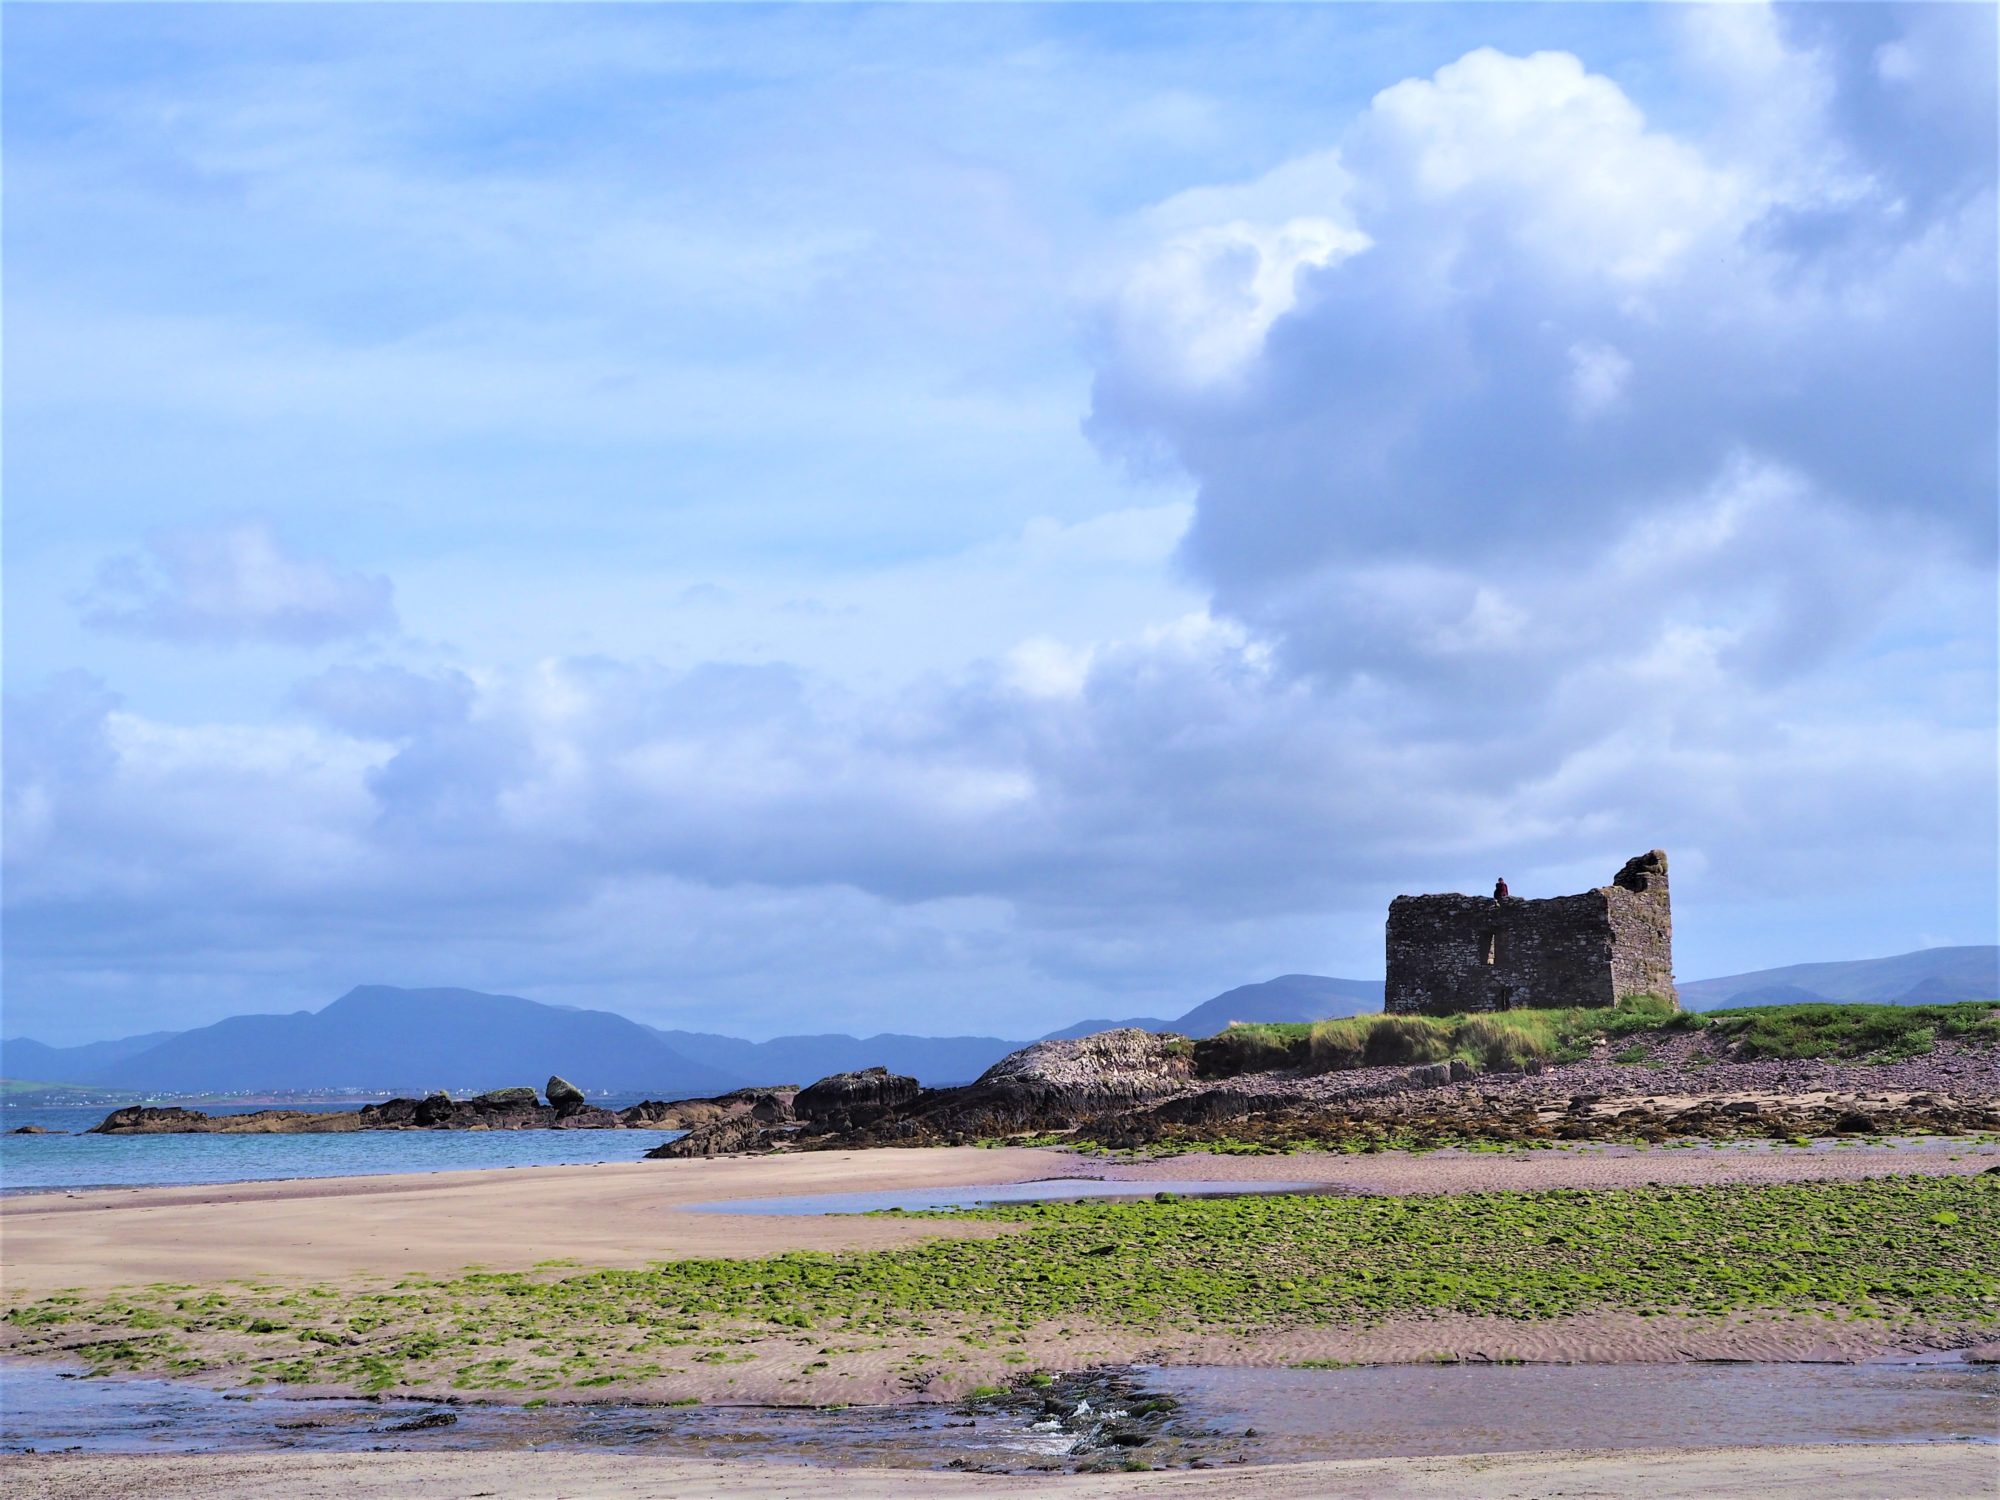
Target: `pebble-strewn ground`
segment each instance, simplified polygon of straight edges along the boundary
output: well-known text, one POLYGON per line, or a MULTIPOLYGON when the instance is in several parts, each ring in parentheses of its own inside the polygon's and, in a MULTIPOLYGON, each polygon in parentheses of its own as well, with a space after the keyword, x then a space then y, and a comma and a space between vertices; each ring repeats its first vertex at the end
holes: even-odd
POLYGON ((1441 1082, 1448 1065, 1355 1069, 1318 1073, 1284 1070, 1188 1084, 1162 1100, 1078 1122, 1082 1136, 1113 1146, 1201 1145, 1206 1142, 1427 1145, 1462 1139, 1517 1143, 1541 1140, 1638 1139, 1942 1132, 1976 1134, 2000 1129, 2000 1047, 1943 1040, 1922 1056, 1886 1062, 1779 1059, 1733 1060, 1702 1033, 1663 1033, 1604 1044, 1583 1060, 1526 1071, 1461 1075, 1456 1082, 1441 1082), (1643 1046, 1643 1061, 1612 1061, 1643 1046))

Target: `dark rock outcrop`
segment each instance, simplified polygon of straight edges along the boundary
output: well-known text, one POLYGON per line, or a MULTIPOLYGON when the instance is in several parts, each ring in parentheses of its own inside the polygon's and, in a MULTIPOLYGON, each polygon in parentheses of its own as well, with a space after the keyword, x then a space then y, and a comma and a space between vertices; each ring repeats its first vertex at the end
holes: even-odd
POLYGON ((539 1103, 536 1093, 532 1088, 521 1086, 488 1091, 463 1102, 485 1110, 500 1110, 537 1107, 539 1103))
POLYGON ((793 1100, 793 1115, 820 1131, 849 1130, 871 1126, 898 1108, 914 1101, 923 1090, 914 1077, 889 1073, 885 1068, 878 1067, 831 1075, 801 1090, 793 1100))
POLYGON ((275 1109, 232 1115, 211 1116, 202 1112, 178 1107, 131 1106, 115 1110, 87 1133, 114 1135, 185 1133, 286 1134, 299 1133, 344 1133, 373 1127, 361 1118, 367 1111, 317 1112, 275 1109))
POLYGON ((654 1149, 653 1158, 685 1158, 790 1147, 951 1144, 997 1135, 1072 1128, 1078 1120, 1122 1112, 1184 1092, 1192 1076, 1192 1051, 1187 1039, 1130 1028, 1083 1037, 1039 1042, 1003 1058, 971 1085, 925 1090, 914 1079, 878 1068, 831 1075, 798 1092, 785 1119, 763 1120, 741 1113, 693 1123, 687 1136, 654 1149))
POLYGON ((1186 1038, 1128 1028, 1078 1038, 1036 1043, 1001 1060, 971 1084, 959 1088, 927 1091, 893 1121, 874 1121, 876 1133, 882 1140, 959 1142, 997 1135, 1072 1128, 1079 1119, 1119 1113, 1187 1091, 1193 1077, 1193 1048, 1186 1038))
POLYGON ((550 1106, 561 1115, 583 1108, 587 1102, 584 1092, 558 1075, 552 1075, 548 1080, 544 1091, 550 1106))
POLYGON ((606 1109, 585 1106, 556 1114, 553 1123, 553 1128, 566 1130, 585 1129, 624 1129, 623 1121, 617 1113, 606 1109))
POLYGON ((793 1119, 792 1103, 799 1090, 794 1085, 739 1090, 721 1095, 676 1101, 647 1100, 619 1112, 621 1121, 627 1128, 668 1129, 694 1129, 710 1123, 745 1115, 761 1123, 773 1124, 793 1119))
POLYGON ((358 1128, 487 1129, 524 1129, 549 1128, 555 1124, 557 1111, 541 1103, 532 1088, 517 1087, 490 1091, 462 1101, 440 1092, 415 1101, 399 1099, 365 1107, 356 1113, 363 1119, 358 1128))
POLYGON ((693 1128, 676 1140, 665 1142, 645 1153, 646 1159, 681 1159, 769 1151, 787 1143, 797 1130, 796 1126, 767 1123, 745 1114, 711 1121, 693 1128))
MULTIPOLYGON (((315 1111, 273 1109, 241 1114, 212 1115, 180 1107, 131 1106, 113 1111, 89 1133, 109 1134, 206 1133, 339 1133, 370 1130, 420 1130, 621 1129, 632 1123, 621 1114, 590 1106, 582 1092, 557 1076, 549 1081, 556 1103, 544 1104, 532 1088, 520 1087, 493 1090, 462 1100, 440 1091, 421 1098, 395 1098, 355 1110, 315 1111)), ((673 1106, 644 1106, 665 1111, 673 1106)))

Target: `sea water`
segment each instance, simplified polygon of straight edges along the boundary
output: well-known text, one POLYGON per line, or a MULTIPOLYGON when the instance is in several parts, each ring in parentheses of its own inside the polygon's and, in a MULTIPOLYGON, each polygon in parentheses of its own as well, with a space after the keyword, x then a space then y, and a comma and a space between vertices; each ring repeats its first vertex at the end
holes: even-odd
MULTIPOLYGON (((506 1130, 484 1131, 404 1130, 290 1135, 244 1134, 85 1135, 110 1111, 105 1107, 6 1107, 0 1112, 0 1194, 120 1187, 217 1184, 234 1182, 636 1161, 654 1146, 684 1132, 655 1130, 506 1130), (13 1134, 28 1124, 59 1134, 13 1134)), ((242 1113, 270 1106, 207 1106, 209 1114, 242 1113)), ((615 1109, 637 1101, 634 1096, 596 1101, 615 1109)), ((361 1106, 314 1104, 315 1111, 361 1106)))

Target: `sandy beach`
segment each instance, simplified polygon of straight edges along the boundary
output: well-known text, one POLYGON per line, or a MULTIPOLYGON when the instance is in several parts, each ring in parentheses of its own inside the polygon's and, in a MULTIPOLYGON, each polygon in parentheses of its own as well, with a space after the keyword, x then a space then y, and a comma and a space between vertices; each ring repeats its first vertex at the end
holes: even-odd
POLYGON ((149 1283, 453 1273, 473 1264, 514 1270, 561 1258, 599 1266, 637 1266, 668 1259, 891 1247, 933 1236, 1003 1234, 1007 1227, 980 1222, 688 1212, 688 1205, 730 1199, 998 1184, 1047 1178, 1219 1180, 1322 1184, 1343 1191, 1386 1194, 1854 1179, 1887 1173, 1972 1174, 2000 1164, 2000 1145, 1919 1141, 1896 1146, 1615 1148, 1527 1151, 1228 1156, 1207 1154, 1130 1160, 1035 1148, 880 1150, 601 1165, 32 1195, 0 1200, 0 1279, 11 1296, 149 1283))
POLYGON ((578 1453, 130 1456, 37 1456, 0 1461, 7 1492, 23 1500, 126 1500, 139 1494, 162 1500, 393 1500, 444 1500, 484 1494, 518 1500, 679 1500, 723 1495, 746 1500, 889 1500, 893 1497, 981 1496, 999 1500, 1135 1500, 1145 1496, 1225 1497, 1235 1500, 1577 1500, 1639 1495, 1662 1500, 1988 1500, 2000 1479, 2000 1449, 1956 1445, 1899 1445, 1696 1449, 1617 1453, 1520 1453, 1444 1458, 1340 1461, 1164 1473, 1012 1477, 885 1469, 847 1470, 578 1453))

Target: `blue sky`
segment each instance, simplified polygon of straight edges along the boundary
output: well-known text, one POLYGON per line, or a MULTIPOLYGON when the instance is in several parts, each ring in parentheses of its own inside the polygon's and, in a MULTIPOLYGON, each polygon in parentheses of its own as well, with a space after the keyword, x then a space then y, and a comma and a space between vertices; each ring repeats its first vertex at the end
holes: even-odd
POLYGON ((1287 971, 1378 975, 1387 898, 1508 879, 1524 895, 1600 884, 1631 852, 1670 850, 1683 976, 1995 939, 1995 31, 1988 7, 9 7, 5 53, 6 1032, 68 1041, 322 1003, 353 983, 471 984, 716 1030, 1039 1031, 1085 1014, 1172 1013, 1228 985, 1287 971))

